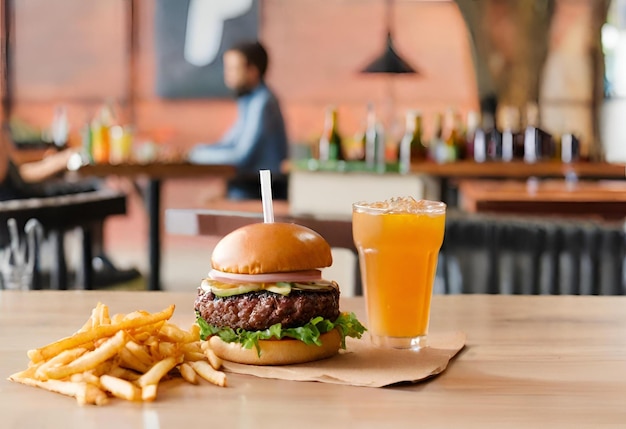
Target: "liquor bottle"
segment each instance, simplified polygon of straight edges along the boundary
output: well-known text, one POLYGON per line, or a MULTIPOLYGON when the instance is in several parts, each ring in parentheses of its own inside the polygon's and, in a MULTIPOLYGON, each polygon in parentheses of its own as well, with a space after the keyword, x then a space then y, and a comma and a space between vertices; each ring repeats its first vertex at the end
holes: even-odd
POLYGON ((483 116, 484 119, 483 128, 485 134, 486 146, 486 153, 487 159, 494 160, 500 160, 502 156, 502 133, 498 130, 494 114, 490 112, 485 112, 483 116))
POLYGON ((435 162, 440 163, 445 163, 448 158, 448 148, 446 143, 443 138, 443 116, 441 113, 437 113, 435 119, 435 126, 433 134, 430 143, 431 157, 435 162))
MULTIPOLYGON (((445 158, 443 162, 453 162, 457 160, 458 153, 457 142, 458 138, 457 135, 457 131, 455 125, 455 113, 453 109, 449 109, 446 113, 445 120, 445 141, 446 151, 445 158)), ((440 159, 439 162, 442 162, 440 159)))
POLYGON ((369 102, 367 112, 367 119, 365 135, 365 158, 367 167, 371 169, 375 167, 378 169, 382 163, 384 167, 384 143, 382 129, 377 119, 376 113, 373 104, 369 102))
POLYGON ((64 105, 60 105, 55 107, 54 115, 50 130, 53 143, 57 149, 62 149, 66 147, 68 142, 69 132, 69 122, 67 116, 67 111, 64 105))
POLYGON ((113 120, 113 114, 110 106, 108 105, 103 106, 98 114, 92 122, 91 128, 92 138, 92 154, 94 163, 101 164, 109 163, 110 159, 110 130, 113 120))
POLYGON ((501 160, 505 162, 509 162, 513 160, 514 150, 514 134, 512 112, 513 107, 509 106, 501 106, 502 139, 501 160))
POLYGON ((411 162, 415 162, 424 161, 427 157, 427 147, 424 145, 422 137, 422 119, 421 112, 414 110, 409 110, 406 114, 406 118, 405 133, 400 143, 399 151, 399 167, 401 173, 409 173, 411 162))
POLYGON ((467 152, 466 137, 467 131, 464 126, 461 114, 457 111, 454 115, 454 125, 456 136, 455 140, 456 154, 456 161, 467 159, 467 152))
POLYGON ((338 130, 337 109, 333 106, 329 106, 326 111, 324 130, 319 145, 319 156, 321 161, 332 161, 345 160, 342 147, 341 138, 338 130))
POLYGON ((580 160, 580 140, 574 133, 570 132, 565 132, 561 137, 561 142, 560 146, 561 148, 560 158, 561 162, 565 163, 569 163, 580 160))
POLYGON ((463 159, 467 159, 474 160, 474 144, 477 130, 478 130, 480 122, 480 116, 478 112, 474 111, 469 111, 467 115, 467 126, 465 136, 465 146, 464 155, 463 159))
POLYGON ((494 116, 491 112, 485 111, 482 116, 482 126, 476 129, 474 135, 474 161, 480 163, 487 161, 489 154, 489 146, 494 134, 495 126, 494 116))
POLYGON ((93 143, 92 128, 88 120, 81 129, 81 146, 82 154, 84 158, 87 162, 91 164, 94 162, 93 155, 93 143))
POLYGON ((538 122, 539 118, 538 113, 538 106, 534 103, 528 103, 526 107, 526 121, 527 123, 524 134, 524 162, 529 163, 536 163, 540 157, 541 152, 540 147, 540 140, 538 126, 538 122))
POLYGON ((524 161, 528 163, 533 163, 542 160, 551 160, 560 156, 556 151, 556 144, 552 135, 540 127, 539 122, 539 111, 536 103, 529 103, 526 107, 526 127, 524 133, 524 161))

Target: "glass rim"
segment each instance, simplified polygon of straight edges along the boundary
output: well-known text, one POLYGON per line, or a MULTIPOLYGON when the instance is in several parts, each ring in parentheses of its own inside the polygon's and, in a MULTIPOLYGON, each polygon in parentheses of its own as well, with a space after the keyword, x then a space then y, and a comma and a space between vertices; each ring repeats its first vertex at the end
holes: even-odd
POLYGON ((439 201, 424 199, 414 200, 424 206, 411 211, 403 210, 391 210, 388 208, 376 207, 372 207, 372 204, 381 203, 386 201, 375 201, 371 202, 363 201, 352 203, 353 212, 376 214, 421 214, 440 215, 446 213, 447 204, 443 202, 439 201))

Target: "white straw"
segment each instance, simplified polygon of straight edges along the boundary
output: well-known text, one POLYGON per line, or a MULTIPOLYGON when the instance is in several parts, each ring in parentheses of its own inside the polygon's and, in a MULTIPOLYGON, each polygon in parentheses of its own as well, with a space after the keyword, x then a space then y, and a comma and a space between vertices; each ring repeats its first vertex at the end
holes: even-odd
POLYGON ((265 223, 273 223, 274 221, 273 204, 272 199, 271 176, 271 172, 268 170, 260 170, 261 191, 263 208, 264 220, 265 223))

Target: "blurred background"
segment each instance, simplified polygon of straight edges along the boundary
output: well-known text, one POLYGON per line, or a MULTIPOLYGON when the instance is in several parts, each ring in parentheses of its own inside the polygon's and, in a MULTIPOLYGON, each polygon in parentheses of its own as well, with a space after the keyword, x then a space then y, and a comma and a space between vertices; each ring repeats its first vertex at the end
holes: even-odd
MULTIPOLYGON (((435 132, 436 116, 452 108, 465 123, 470 112, 493 112, 497 119, 505 107, 514 109, 513 128, 525 128, 529 103, 537 103, 541 127, 556 137, 570 132, 580 139, 581 158, 626 163, 626 0, 257 0, 234 2, 185 0, 2 0, 2 120, 17 143, 24 142, 23 159, 29 158, 28 143, 49 129, 61 105, 67 121, 70 145, 81 145, 81 131, 105 104, 112 106, 117 121, 131 127, 135 144, 147 144, 175 157, 197 143, 216 141, 234 120, 237 106, 221 86, 221 54, 229 41, 240 33, 257 35, 270 52, 268 83, 280 99, 294 156, 313 150, 324 128, 324 111, 329 104, 337 107, 339 131, 346 137, 357 136, 365 129, 368 102, 373 104, 384 119, 389 135, 398 141, 404 132, 404 115, 410 108, 421 111, 425 140, 435 132), (365 67, 385 52, 389 32, 396 52, 416 73, 363 73, 365 67), (212 64, 210 49, 192 47, 191 32, 216 50, 212 64), (202 29, 205 21, 223 27, 222 38, 202 29)), ((208 268, 211 238, 164 236, 164 284, 193 290, 208 268)), ((145 267, 146 214, 139 197, 130 193, 128 216, 111 219, 106 226, 107 245, 119 264, 145 267)), ((200 206, 224 193, 219 179, 176 179, 164 183, 163 208, 200 206)), ((126 183, 113 184, 130 190, 126 183)))

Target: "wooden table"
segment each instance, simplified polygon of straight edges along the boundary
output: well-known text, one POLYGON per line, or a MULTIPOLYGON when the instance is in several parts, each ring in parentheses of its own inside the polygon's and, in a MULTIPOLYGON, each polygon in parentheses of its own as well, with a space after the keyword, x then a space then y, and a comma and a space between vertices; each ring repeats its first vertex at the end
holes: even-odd
POLYGON ((570 183, 563 180, 525 181, 500 181, 464 180, 459 182, 460 202, 460 207, 469 212, 482 212, 561 216, 566 217, 595 217, 606 220, 623 220, 626 216, 626 182, 620 181, 581 181, 570 183))
MULTIPOLYGON (((431 332, 462 330, 467 334, 467 346, 441 375, 419 384, 382 388, 367 388, 308 382, 291 382, 228 374, 229 388, 219 388, 206 384, 193 386, 175 380, 161 385, 157 402, 147 405, 114 401, 104 407, 78 407, 74 399, 7 381, 4 377, 26 367, 26 351, 72 333, 83 324, 98 300, 108 304, 113 313, 144 309, 155 312, 173 302, 178 307, 172 321, 182 326, 192 323, 194 293, 174 293, 71 291, 67 292, 41 291, 22 292, 0 291, 0 414, 3 428, 42 428, 129 427, 158 428, 207 426, 225 428, 235 427, 310 428, 339 427, 343 428, 410 427, 441 428, 582 428, 623 427, 626 422, 626 297, 528 296, 462 295, 434 296, 431 332)), ((364 303, 361 297, 342 300, 342 308, 355 311, 364 320, 364 303)))
POLYGON ((148 284, 148 290, 160 290, 160 231, 161 221, 160 217, 161 209, 160 197, 161 191, 161 184, 163 180, 175 178, 204 177, 218 177, 226 179, 234 176, 236 172, 235 167, 230 165, 197 165, 186 162, 156 162, 144 164, 91 164, 83 166, 71 173, 86 177, 96 177, 119 176, 132 179, 137 187, 137 178, 145 177, 149 180, 146 189, 142 192, 149 216, 149 264, 150 270, 148 284))
MULTIPOLYGON (((222 200, 207 204, 207 208, 199 209, 167 209, 165 216, 165 231, 173 234, 190 235, 223 236, 240 227, 249 224, 263 221, 263 213, 262 202, 258 200, 235 201, 222 200)), ((309 227, 323 236, 332 247, 345 248, 357 253, 352 234, 352 217, 332 216, 290 215, 287 201, 274 201, 273 206, 275 221, 295 223, 309 227)))

